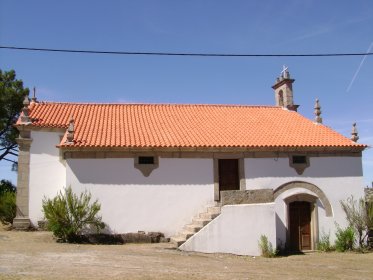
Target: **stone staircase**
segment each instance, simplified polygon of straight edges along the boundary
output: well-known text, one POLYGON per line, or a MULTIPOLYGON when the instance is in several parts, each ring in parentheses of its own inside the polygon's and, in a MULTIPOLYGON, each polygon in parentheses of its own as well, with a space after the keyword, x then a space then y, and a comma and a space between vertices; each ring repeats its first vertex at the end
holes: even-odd
POLYGON ((218 216, 220 215, 221 211, 221 206, 217 204, 214 206, 207 207, 206 211, 200 214, 193 218, 192 223, 185 225, 183 229, 175 236, 171 238, 171 242, 177 247, 178 247, 200 230, 210 222, 218 216))

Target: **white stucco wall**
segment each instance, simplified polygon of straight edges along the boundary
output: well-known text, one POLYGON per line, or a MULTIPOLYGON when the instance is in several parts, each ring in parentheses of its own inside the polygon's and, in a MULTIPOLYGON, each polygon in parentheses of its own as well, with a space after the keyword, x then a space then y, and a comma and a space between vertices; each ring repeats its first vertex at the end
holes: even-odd
POLYGON ((64 162, 59 156, 59 149, 55 147, 60 143, 60 136, 63 134, 56 132, 32 131, 31 136, 33 140, 30 149, 30 171, 29 194, 29 216, 31 221, 34 226, 37 226, 37 221, 42 220, 44 216, 42 212, 42 200, 44 196, 49 197, 54 197, 60 189, 61 189, 65 186, 66 178, 66 174, 64 162))
POLYGON ((258 244, 261 235, 266 235, 274 248, 276 248, 275 207, 275 203, 266 203, 264 204, 253 204, 227 205, 223 207, 220 215, 180 246, 180 250, 201 252, 208 253, 231 253, 239 255, 246 255, 257 256, 261 254, 258 244))
POLYGON ((71 185, 75 192, 89 190, 94 198, 98 198, 101 205, 101 213, 103 220, 109 227, 112 232, 121 233, 143 231, 161 231, 167 236, 174 235, 197 214, 213 203, 214 194, 213 173, 213 159, 189 159, 159 158, 159 167, 152 172, 149 177, 145 177, 139 170, 134 168, 134 159, 130 158, 112 159, 67 159, 67 185, 71 185))
MULTIPOLYGON (((326 217, 323 205, 318 201, 318 208, 319 234, 326 233, 330 233, 330 237, 334 242, 335 222, 343 227, 346 226, 345 214, 340 206, 340 200, 344 200, 352 195, 356 198, 361 198, 364 194, 364 184, 362 174, 362 163, 360 157, 310 157, 310 166, 299 176, 294 169, 290 167, 288 158, 253 158, 245 159, 245 167, 246 189, 259 189, 270 188, 275 189, 284 184, 293 181, 301 181, 314 184, 322 190, 331 203, 333 212, 333 217, 326 217)), ((301 193, 307 193, 315 195, 311 192, 303 189, 294 189, 286 192, 276 199, 277 229, 278 238, 284 243, 286 239, 287 215, 286 205, 284 199, 293 195, 301 193)))
MULTIPOLYGON (((140 171, 134 168, 134 158, 88 159, 74 159, 62 160, 59 155, 59 149, 55 147, 60 141, 61 133, 53 132, 33 131, 31 135, 33 140, 30 151, 30 179, 29 216, 34 225, 43 218, 41 203, 44 196, 53 197, 64 187, 71 185, 77 193, 88 189, 94 198, 98 198, 102 206, 101 213, 104 222, 108 224, 110 231, 118 233, 145 231, 160 231, 171 237, 175 234, 197 214, 201 212, 208 206, 213 204, 214 192, 213 159, 173 158, 159 158, 159 167, 153 171, 149 177, 144 177, 140 171)), ((346 225, 345 216, 340 206, 340 200, 344 200, 351 195, 357 198, 363 196, 363 186, 361 157, 310 157, 310 165, 301 176, 290 166, 288 158, 245 158, 245 167, 246 189, 261 189, 270 188, 275 189, 288 182, 301 181, 313 184, 322 190, 332 205, 333 217, 326 217, 324 207, 319 200, 317 203, 318 223, 319 234, 329 232, 334 240, 335 221, 342 226, 346 225)), ((274 207, 277 241, 286 242, 287 213, 285 199, 296 194, 304 193, 315 194, 305 189, 293 189, 283 193, 276 199, 274 207)), ((234 220, 245 227, 250 219, 256 220, 254 213, 258 212, 247 206, 237 205, 224 207, 227 217, 237 210, 234 220)), ((257 237, 250 239, 257 250, 257 237)), ((207 250, 215 250, 215 245, 207 250)), ((220 233, 222 229, 214 229, 220 233)), ((236 251, 231 253, 244 254, 236 251)), ((271 218, 268 218, 272 227, 271 218)))

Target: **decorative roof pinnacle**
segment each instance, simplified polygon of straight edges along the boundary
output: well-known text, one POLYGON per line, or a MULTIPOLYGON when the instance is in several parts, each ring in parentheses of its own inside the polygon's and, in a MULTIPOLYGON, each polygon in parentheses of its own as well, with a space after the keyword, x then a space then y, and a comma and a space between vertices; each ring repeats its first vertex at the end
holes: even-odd
POLYGON ((319 102, 319 98, 318 100, 317 98, 314 106, 315 122, 321 124, 322 122, 321 111, 321 107, 319 102))
POLYGON ((27 124, 31 123, 31 120, 29 116, 30 109, 29 108, 30 102, 28 96, 29 95, 26 95, 23 102, 24 107, 22 108, 21 123, 23 124, 27 124))
POLYGON ((351 137, 350 139, 355 142, 357 142, 359 138, 357 129, 356 124, 357 123, 353 123, 352 128, 351 137))
POLYGON ((36 93, 36 87, 33 87, 33 97, 31 98, 31 102, 35 102, 36 103, 37 102, 36 93))
POLYGON ((25 95, 23 102, 24 107, 28 107, 30 103, 28 96, 29 95, 25 95))
POLYGON ((74 142, 74 120, 73 116, 71 116, 67 130, 67 132, 66 143, 71 144, 75 143, 74 142))

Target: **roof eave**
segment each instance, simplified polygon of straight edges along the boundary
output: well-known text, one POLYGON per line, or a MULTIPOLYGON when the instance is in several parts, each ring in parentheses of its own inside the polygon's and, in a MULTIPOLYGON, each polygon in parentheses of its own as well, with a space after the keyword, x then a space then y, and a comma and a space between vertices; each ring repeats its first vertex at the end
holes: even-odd
POLYGON ((368 145, 350 146, 328 146, 324 147, 290 146, 252 147, 141 147, 137 146, 125 147, 113 147, 103 146, 99 147, 95 146, 87 147, 89 146, 79 146, 75 144, 66 144, 63 142, 56 146, 65 152, 95 151, 104 152, 143 152, 213 152, 224 153, 235 152, 233 153, 242 152, 272 152, 307 153, 318 152, 316 153, 339 152, 353 152, 358 153, 363 151, 368 145))

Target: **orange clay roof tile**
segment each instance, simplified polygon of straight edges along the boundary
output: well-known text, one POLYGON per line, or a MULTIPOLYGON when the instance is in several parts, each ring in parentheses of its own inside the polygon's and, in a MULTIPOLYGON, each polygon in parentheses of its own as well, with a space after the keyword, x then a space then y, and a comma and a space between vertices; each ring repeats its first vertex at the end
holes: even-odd
MULTIPOLYGON (((74 144, 65 144, 65 136, 59 147, 81 148, 88 147, 110 147, 177 148, 199 148, 204 147, 217 148, 234 147, 249 148, 272 147, 345 147, 362 151, 367 145, 358 144, 345 137, 324 125, 316 124, 296 112, 273 106, 206 105, 150 104, 92 104, 70 103, 52 103, 42 102, 31 105, 30 116, 34 127, 67 128, 70 117, 74 117, 75 125, 74 144)), ((19 120, 16 125, 21 125, 19 120)))

